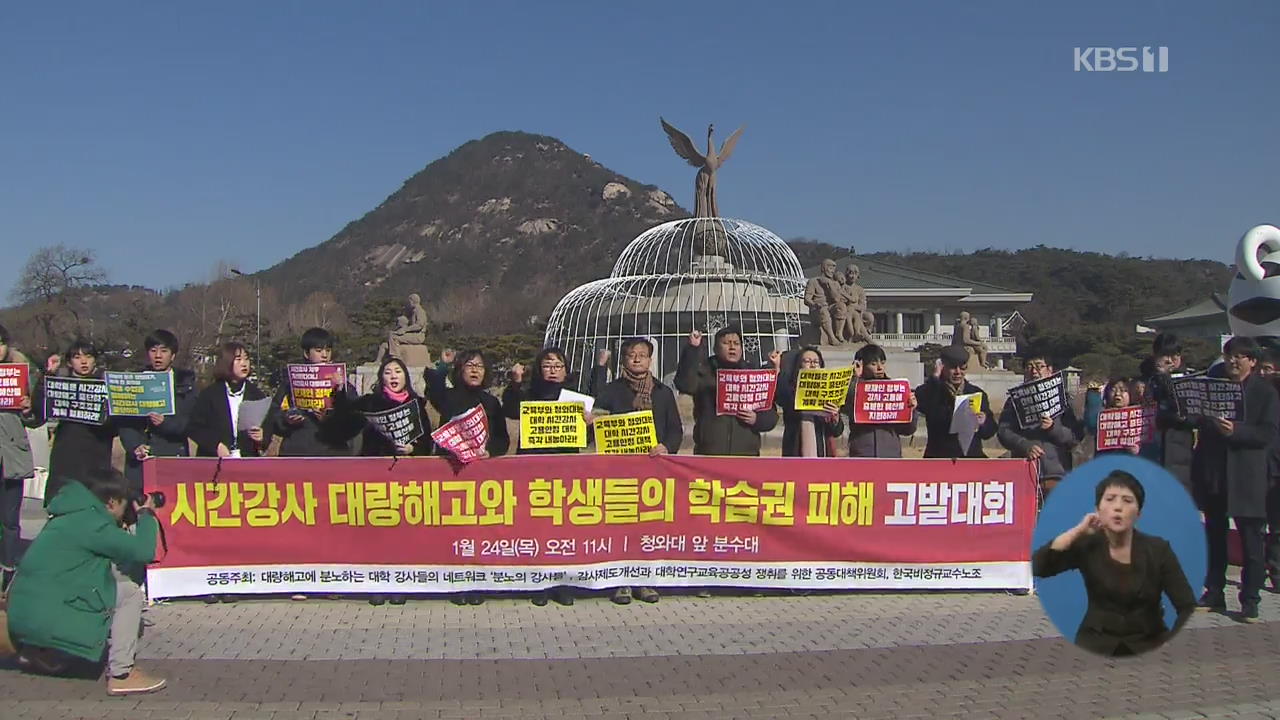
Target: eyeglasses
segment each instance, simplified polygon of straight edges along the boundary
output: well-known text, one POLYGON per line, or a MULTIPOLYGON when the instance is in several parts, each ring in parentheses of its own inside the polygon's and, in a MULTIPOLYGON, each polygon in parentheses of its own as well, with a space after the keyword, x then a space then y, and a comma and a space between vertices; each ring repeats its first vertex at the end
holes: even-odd
POLYGON ((479 369, 481 370, 485 369, 485 365, 480 362, 468 362, 463 365, 464 368, 469 369, 479 369))
POLYGON ((566 365, 561 363, 545 363, 541 365, 541 369, 548 370, 562 370, 566 368, 566 365))
POLYGON ((1048 369, 1048 364, 1041 362, 1040 362, 1026 364, 1026 368, 1029 370, 1043 370, 1048 369))

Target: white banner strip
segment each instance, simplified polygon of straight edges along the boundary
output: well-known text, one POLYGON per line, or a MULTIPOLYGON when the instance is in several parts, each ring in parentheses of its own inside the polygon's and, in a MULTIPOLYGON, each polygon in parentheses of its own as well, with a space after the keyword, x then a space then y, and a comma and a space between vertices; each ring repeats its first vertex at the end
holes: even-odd
POLYGON ((631 585, 658 587, 733 587, 771 589, 864 590, 1000 590, 1029 591, 1032 587, 1030 562, 918 564, 838 563, 823 562, 739 563, 684 561, 622 561, 578 566, 449 566, 322 564, 149 568, 148 589, 152 598, 217 595, 317 593, 352 594, 410 594, 497 591, 525 592, 561 586, 598 590, 631 585))

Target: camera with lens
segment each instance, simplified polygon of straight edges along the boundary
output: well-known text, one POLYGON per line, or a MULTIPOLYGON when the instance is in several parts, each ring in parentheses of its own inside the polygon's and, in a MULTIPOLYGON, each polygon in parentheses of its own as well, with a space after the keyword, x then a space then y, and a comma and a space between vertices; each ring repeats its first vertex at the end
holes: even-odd
POLYGON ((152 501, 155 508, 158 509, 163 508, 166 502, 166 497, 163 492, 156 491, 149 493, 141 493, 135 498, 135 502, 140 505, 145 504, 148 500, 152 501))

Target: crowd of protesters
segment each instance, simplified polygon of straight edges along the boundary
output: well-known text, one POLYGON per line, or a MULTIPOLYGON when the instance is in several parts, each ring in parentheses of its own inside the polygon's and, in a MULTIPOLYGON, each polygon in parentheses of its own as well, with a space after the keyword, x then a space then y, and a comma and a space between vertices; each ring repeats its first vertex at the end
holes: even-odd
MULTIPOLYGON (((109 693, 151 692, 165 684, 133 664, 144 593, 141 571, 156 546, 153 507, 141 490, 141 467, 151 457, 258 457, 277 444, 279 456, 420 456, 448 454, 432 443, 429 407, 445 420, 481 406, 491 429, 481 458, 502 456, 512 450, 505 420, 519 418, 521 402, 558 399, 564 388, 586 388, 599 412, 653 411, 657 442, 650 455, 679 453, 685 436, 676 393, 692 397, 692 453, 699 455, 759 456, 763 437, 781 423, 783 456, 833 458, 847 430, 847 457, 902 458, 904 439, 914 436, 921 419, 927 432, 924 458, 984 458, 993 439, 1013 456, 1035 462, 1045 494, 1071 470, 1104 409, 1154 405, 1158 432, 1152 440, 1117 452, 1136 454, 1166 467, 1187 487, 1204 513, 1210 553, 1202 607, 1225 610, 1228 520, 1240 534, 1245 562, 1239 599, 1245 620, 1258 619, 1259 590, 1268 575, 1274 587, 1280 574, 1280 497, 1274 488, 1280 472, 1280 399, 1275 384, 1278 359, 1249 338, 1233 338, 1212 372, 1242 385, 1244 408, 1237 420, 1185 418, 1174 400, 1170 378, 1182 370, 1182 351, 1176 337, 1159 335, 1139 379, 1115 378, 1088 386, 1079 417, 1070 402, 1062 414, 1023 429, 1009 403, 997 416, 984 390, 966 379, 970 356, 964 347, 943 348, 937 372, 909 394, 910 421, 888 425, 857 422, 852 388, 845 403, 811 411, 794 410, 800 371, 826 367, 818 347, 772 354, 765 366, 777 370, 776 406, 728 415, 717 412, 717 369, 748 369, 741 332, 730 326, 706 338, 700 331, 689 334, 670 388, 651 373, 655 347, 650 339, 631 338, 620 345, 615 378, 610 371, 612 352, 600 351, 589 378, 571 377, 565 352, 553 347, 540 351, 529 369, 517 364, 499 381, 490 359, 480 350, 444 351, 439 364, 424 371, 422 396, 416 391, 409 367, 395 356, 384 357, 370 391, 362 396, 343 378, 334 378, 333 410, 317 413, 290 407, 287 386, 276 392, 261 426, 239 427, 241 403, 272 397, 254 382, 251 353, 234 341, 218 347, 210 384, 198 390, 194 373, 176 367, 180 340, 160 329, 145 337, 146 371, 174 371, 175 414, 109 418, 101 425, 61 421, 53 431, 45 498, 50 521, 20 561, 18 537, 23 483, 34 471, 26 430, 45 424, 42 378, 19 409, 0 413, 0 566, 9 604, 9 631, 22 648, 21 663, 40 672, 63 672, 73 664, 107 659, 109 693), (413 401, 425 432, 412 444, 396 444, 366 425, 364 416, 413 401), (972 435, 952 432, 958 397, 976 395, 972 435), (125 451, 124 473, 112 469, 112 447, 117 438, 125 451)), ((88 378, 102 376, 97 348, 79 339, 43 363, 44 374, 88 378)), ((853 384, 892 378, 883 348, 867 344, 856 353, 853 384)), ((315 327, 302 335, 300 363, 331 363, 336 338, 315 327)), ((1034 353, 1022 359, 1026 381, 1050 378, 1056 371, 1049 358, 1034 353)), ((621 587, 610 593, 614 603, 659 602, 657 589, 621 587)), ((561 586, 535 595, 534 604, 574 604, 573 589, 561 586)), ((0 363, 29 362, 12 345, 8 331, 0 326, 0 363)), ((481 604, 483 593, 455 595, 457 605, 481 604)), ((405 597, 372 595, 369 602, 403 604, 405 597)), ((579 452, 516 448, 515 453, 579 452)))

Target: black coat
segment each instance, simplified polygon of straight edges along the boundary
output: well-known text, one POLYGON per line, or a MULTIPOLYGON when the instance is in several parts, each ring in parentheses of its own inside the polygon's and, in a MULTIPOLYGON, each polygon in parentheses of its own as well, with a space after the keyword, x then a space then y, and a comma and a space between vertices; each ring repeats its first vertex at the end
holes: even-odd
MULTIPOLYGON (((432 406, 440 415, 442 425, 459 415, 478 405, 482 405, 487 418, 489 429, 489 436, 486 448, 491 457, 498 457, 507 453, 510 445, 510 439, 500 399, 483 390, 455 386, 447 387, 445 373, 435 368, 428 368, 423 372, 428 388, 428 398, 432 406)), ((439 455, 449 454, 444 449, 437 447, 435 452, 439 455)))
POLYGON ((849 457, 880 458, 900 459, 902 455, 902 437, 913 436, 917 432, 919 413, 913 413, 910 422, 895 424, 860 424, 855 421, 856 384, 859 380, 855 379, 855 385, 850 390, 844 409, 849 421, 849 457))
MULTIPOLYGON (((682 446, 684 435, 683 425, 678 409, 674 392, 655 378, 651 394, 652 408, 658 442, 668 449, 669 454, 677 454, 682 446)), ((617 414, 632 412, 636 410, 633 404, 635 393, 624 379, 620 378, 600 387, 595 396, 595 408, 617 414)))
POLYGON ((1000 443, 1016 458, 1026 458, 1032 447, 1040 447, 1044 453, 1038 463, 1040 479, 1055 479, 1064 477, 1073 467, 1072 450, 1083 440, 1084 431, 1083 424, 1077 419, 1070 401, 1048 431, 1037 426, 1024 430, 1019 426, 1017 410, 1012 402, 1007 402, 999 417, 997 435, 1000 443))
POLYGON ((1154 448, 1143 447, 1142 455, 1166 468, 1188 491, 1192 491, 1191 473, 1194 445, 1192 432, 1196 427, 1182 416, 1172 391, 1172 377, 1167 374, 1155 374, 1147 379, 1148 392, 1157 406, 1156 420, 1157 430, 1154 448))
MULTIPOLYGON (((111 468, 113 443, 118 431, 113 418, 108 417, 105 423, 99 426, 65 420, 59 421, 52 437, 45 497, 45 506, 70 479, 88 484, 90 472, 111 468)), ((43 379, 38 383, 32 398, 32 408, 33 420, 37 425, 46 422, 44 403, 45 395, 45 384, 43 379)), ((57 374, 64 377, 71 377, 61 368, 57 374)), ((100 379, 102 375, 100 370, 93 376, 100 379)))
POLYGON ((1269 480, 1268 465, 1271 445, 1277 441, 1277 434, 1280 429, 1280 397, 1272 384, 1254 372, 1245 380, 1243 388, 1243 408, 1240 420, 1236 422, 1232 436, 1223 436, 1211 420, 1202 418, 1198 424, 1200 438, 1192 459, 1192 485, 1197 502, 1204 508, 1209 497, 1225 494, 1228 514, 1232 517, 1262 519, 1266 517, 1265 506, 1269 480))
POLYGON ((918 403, 916 411, 925 417, 928 435, 924 458, 985 458, 982 441, 995 437, 997 427, 986 392, 966 380, 961 395, 981 393, 981 410, 984 414, 983 419, 968 448, 961 448, 958 437, 949 430, 954 412, 954 397, 947 389, 943 381, 937 378, 931 378, 915 390, 918 403))
POLYGON ((138 446, 149 445, 151 455, 157 457, 185 457, 189 455, 189 445, 187 435, 187 424, 197 396, 195 373, 189 370, 175 368, 173 372, 175 415, 167 416, 159 426, 152 425, 148 417, 119 417, 113 418, 119 429, 119 434, 125 455, 125 474, 133 486, 140 488, 142 480, 142 462, 137 459, 134 452, 138 446))
POLYGON ((1035 577, 1050 577, 1071 570, 1079 570, 1083 578, 1088 598, 1088 606, 1074 642, 1081 647, 1105 655, 1114 655, 1123 645, 1135 654, 1157 648, 1178 631, 1195 610, 1196 598, 1181 566, 1169 543, 1164 539, 1135 531, 1131 548, 1130 578, 1135 586, 1127 588, 1117 584, 1122 568, 1111 558, 1106 536, 1100 532, 1079 539, 1065 551, 1055 551, 1047 544, 1036 551, 1031 562, 1035 577), (1179 616, 1171 632, 1165 624, 1161 605, 1162 595, 1168 595, 1179 616))
POLYGON ((757 412, 755 423, 749 427, 732 415, 717 415, 717 383, 716 374, 719 364, 716 358, 707 356, 703 347, 686 344, 679 359, 675 379, 675 386, 681 393, 692 395, 694 404, 694 455, 759 456, 761 446, 761 435, 774 429, 779 421, 776 408, 757 412))
MULTIPOLYGON (((247 429, 243 429, 233 438, 233 426, 227 394, 227 385, 225 381, 216 381, 198 393, 192 408, 187 427, 188 436, 197 446, 196 453, 197 457, 217 457, 217 446, 221 443, 232 449, 239 448, 242 457, 260 456, 270 444, 271 434, 264 421, 262 444, 258 445, 248 436, 247 429)), ((243 400, 260 400, 268 397, 259 387, 247 381, 243 400)))
POLYGON ((795 410, 796 385, 798 380, 798 360, 801 353, 792 351, 786 354, 782 371, 780 372, 775 395, 776 407, 781 408, 784 431, 782 442, 782 456, 787 457, 801 457, 801 430, 803 422, 814 425, 818 457, 835 457, 835 439, 843 435, 845 427, 842 417, 838 414, 834 420, 827 420, 824 413, 816 411, 801 411, 795 410))
MULTIPOLYGON (((360 456, 398 456, 397 450, 393 443, 374 427, 366 424, 363 434, 360 452, 360 456)), ((417 402, 424 434, 412 444, 412 456, 431 456, 435 449, 431 436, 432 425, 426 410, 426 400, 416 395, 411 395, 411 399, 417 402)), ((363 396, 354 401, 350 409, 355 413, 380 412, 393 409, 402 404, 393 400, 375 389, 375 392, 363 396)))
POLYGON ((263 426, 282 438, 279 456, 301 457, 350 456, 355 453, 351 443, 361 432, 364 426, 364 419, 350 409, 358 395, 354 387, 347 383, 341 392, 334 392, 334 408, 321 419, 310 412, 299 411, 292 413, 285 410, 289 390, 287 378, 283 379, 273 399, 270 414, 263 426), (287 422, 286 417, 291 415, 303 417, 301 424, 293 425, 287 422))

